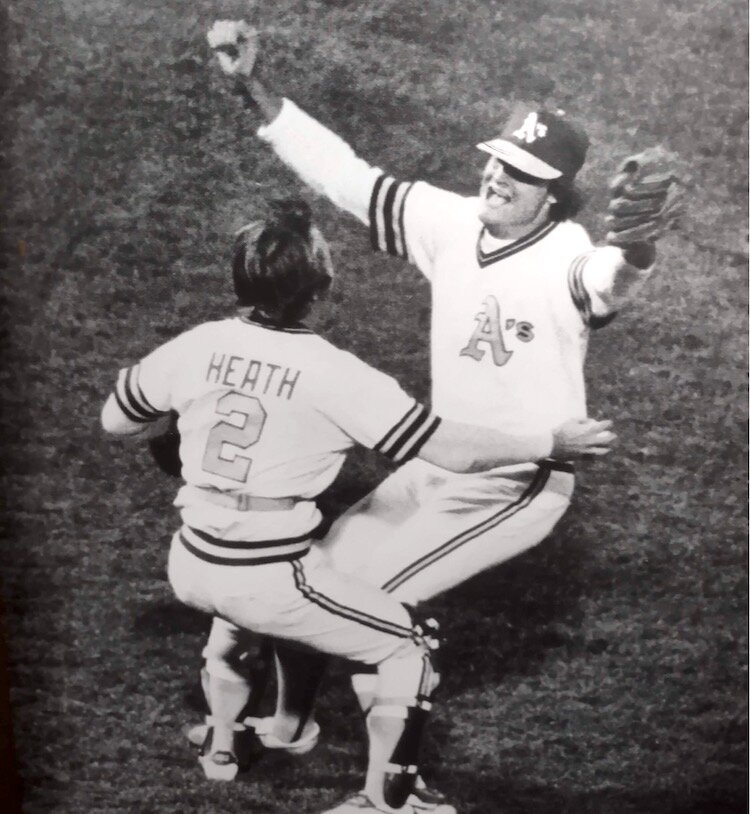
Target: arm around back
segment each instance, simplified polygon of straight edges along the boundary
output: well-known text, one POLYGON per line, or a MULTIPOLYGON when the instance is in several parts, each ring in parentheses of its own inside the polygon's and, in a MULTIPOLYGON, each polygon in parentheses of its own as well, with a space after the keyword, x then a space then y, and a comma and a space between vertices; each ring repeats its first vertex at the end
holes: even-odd
POLYGON ((552 431, 531 435, 512 435, 493 429, 464 424, 443 419, 432 435, 423 445, 418 454, 420 458, 454 472, 465 473, 536 461, 550 457, 567 460, 588 456, 606 455, 616 437, 610 430, 611 422, 591 419, 571 419, 552 431))

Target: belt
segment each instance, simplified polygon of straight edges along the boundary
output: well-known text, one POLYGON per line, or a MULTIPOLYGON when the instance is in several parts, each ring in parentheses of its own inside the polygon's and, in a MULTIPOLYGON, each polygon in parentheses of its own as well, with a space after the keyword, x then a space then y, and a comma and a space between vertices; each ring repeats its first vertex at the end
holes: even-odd
POLYGON ((237 511, 258 511, 262 512, 273 511, 288 511, 294 509, 298 502, 297 498, 287 497, 273 498, 237 493, 223 492, 217 489, 191 486, 190 490, 193 497, 219 506, 237 511))

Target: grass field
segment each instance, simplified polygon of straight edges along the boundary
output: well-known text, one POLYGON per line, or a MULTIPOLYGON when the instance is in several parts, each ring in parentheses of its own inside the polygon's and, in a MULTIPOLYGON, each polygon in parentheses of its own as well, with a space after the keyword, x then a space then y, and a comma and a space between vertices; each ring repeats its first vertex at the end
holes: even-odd
MULTIPOLYGON (((428 772, 466 814, 736 814, 747 810, 747 7, 738 0, 461 0, 279 0, 259 5, 268 43, 266 61, 279 87, 353 142, 363 155, 400 176, 425 178, 465 193, 475 190, 482 161, 473 144, 492 134, 514 99, 553 101, 584 122, 594 142, 582 181, 590 196, 582 222, 601 240, 605 179, 622 156, 659 142, 680 153, 690 174, 684 229, 663 242, 660 268, 643 299, 592 340, 588 367, 591 412, 616 418, 621 439, 616 455, 582 470, 574 506, 552 538, 536 549, 432 603, 447 635, 444 690, 426 753, 428 772)), ((303 762, 268 757, 234 786, 210 785, 203 778, 180 732, 200 708, 195 679, 207 620, 176 603, 165 579, 166 545, 178 519, 170 504, 174 486, 153 469, 146 455, 102 437, 97 417, 116 370, 189 325, 225 313, 232 300, 226 268, 231 231, 259 211, 262 198, 298 189, 293 179, 253 136, 253 125, 211 69, 204 33, 216 16, 244 16, 245 4, 86 0, 3 2, 3 362, 0 374, 4 515, 2 569, 10 701, 24 812, 253 812, 257 814, 314 814, 357 786, 363 767, 363 731, 341 670, 326 681, 320 706, 322 745, 303 762)), ((420 396, 427 394, 427 291, 417 273, 395 261, 369 255, 364 229, 309 193, 340 269, 336 298, 317 323, 322 333, 393 374, 420 396)), ((325 501, 335 511, 371 487, 387 470, 371 454, 357 454, 325 501)), ((0 809, 10 812, 11 778, 0 789, 0 809)))

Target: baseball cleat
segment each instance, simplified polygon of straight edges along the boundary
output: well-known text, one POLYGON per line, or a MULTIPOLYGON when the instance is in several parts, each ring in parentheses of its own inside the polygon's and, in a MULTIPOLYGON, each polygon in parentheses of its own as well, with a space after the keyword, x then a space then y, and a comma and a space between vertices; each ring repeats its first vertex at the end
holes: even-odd
MULTIPOLYGON (((391 807, 384 803, 376 805, 363 791, 354 795, 335 807, 327 810, 321 814, 419 814, 419 810, 409 803, 397 809, 391 807)), ((430 809, 434 814, 457 814, 456 809, 450 805, 442 803, 430 809)))
POLYGON ((224 741, 221 748, 217 748, 214 739, 214 720, 211 716, 207 716, 205 724, 192 727, 187 734, 191 742, 200 747, 198 760, 207 779, 226 782, 234 780, 239 772, 248 769, 254 761, 253 748, 253 730, 241 723, 234 723, 233 728, 232 742, 230 746, 224 741))
POLYGON ((286 742, 279 739, 272 731, 274 720, 272 716, 262 718, 245 718, 245 725, 254 728, 257 737, 265 748, 279 750, 293 756, 301 756, 307 754, 317 745, 320 735, 320 726, 313 721, 306 735, 294 741, 286 742))
POLYGON ((444 794, 438 790, 427 786, 423 779, 418 776, 415 787, 407 800, 418 814, 422 812, 432 812, 439 811, 441 806, 446 805, 446 798, 444 794))
POLYGON ((207 779, 219 781, 233 781, 237 775, 239 768, 237 757, 233 753, 226 751, 217 751, 206 755, 201 755, 198 759, 207 779))
MULTIPOLYGON (((320 735, 320 726, 314 721, 309 732, 303 737, 295 741, 287 742, 281 740, 272 733, 273 717, 256 718, 248 717, 242 722, 246 727, 254 730, 261 744, 268 749, 279 750, 293 756, 301 756, 308 753, 317 745, 320 735)), ((186 733, 189 741, 192 745, 200 747, 205 742, 208 731, 208 725, 204 723, 192 726, 186 733)))

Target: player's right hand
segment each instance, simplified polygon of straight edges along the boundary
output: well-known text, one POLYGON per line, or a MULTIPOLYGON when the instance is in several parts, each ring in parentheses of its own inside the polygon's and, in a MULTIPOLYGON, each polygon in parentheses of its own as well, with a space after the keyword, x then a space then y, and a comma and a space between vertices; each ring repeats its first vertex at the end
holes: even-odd
POLYGON ((552 457, 561 460, 569 460, 589 456, 601 456, 607 454, 617 437, 611 430, 612 423, 609 419, 600 421, 589 418, 569 420, 553 431, 553 442, 552 457))
POLYGON ((224 73, 230 76, 239 76, 248 77, 252 75, 258 53, 258 30, 243 21, 217 20, 207 34, 208 43, 217 56, 221 67, 224 73))

